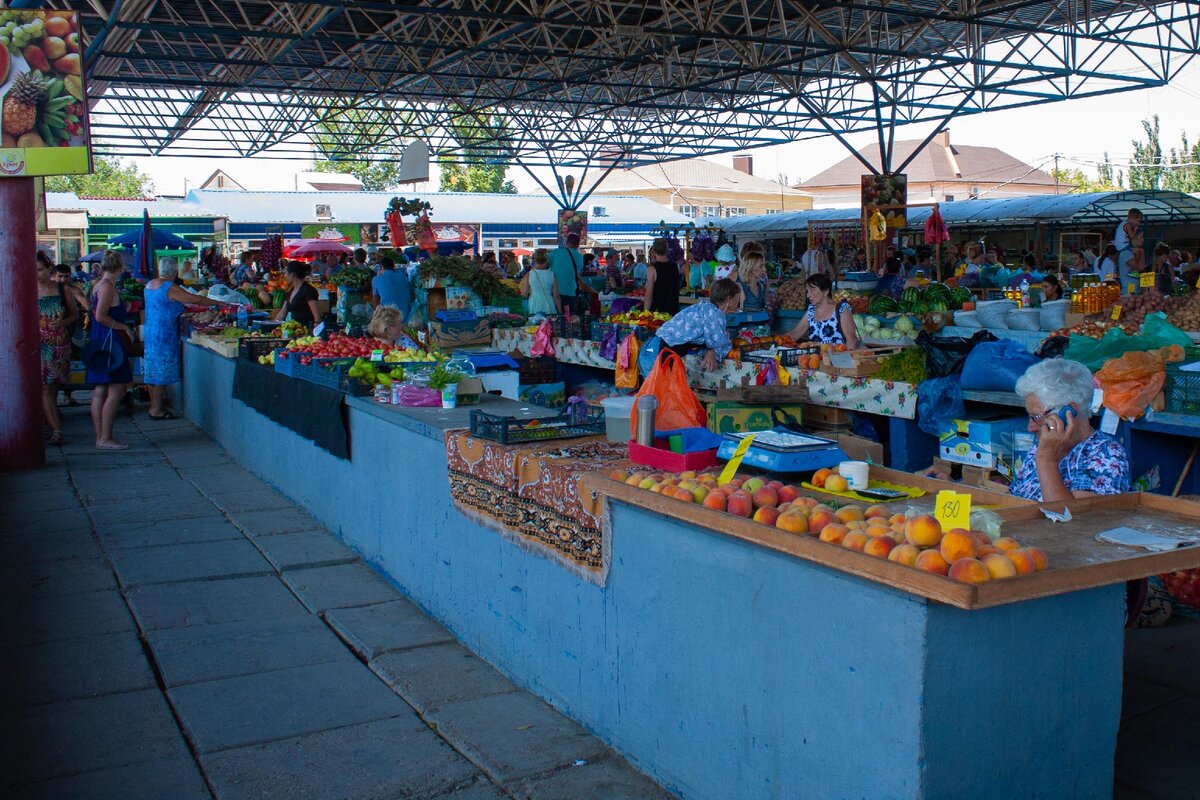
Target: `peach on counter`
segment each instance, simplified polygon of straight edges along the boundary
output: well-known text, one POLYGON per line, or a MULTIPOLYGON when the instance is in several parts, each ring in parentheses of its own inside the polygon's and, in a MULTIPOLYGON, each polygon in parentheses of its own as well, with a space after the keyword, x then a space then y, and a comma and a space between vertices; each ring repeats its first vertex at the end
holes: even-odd
POLYGON ((986 566, 980 561, 972 557, 966 557, 955 560, 950 566, 947 575, 952 579, 960 582, 977 584, 985 582, 990 579, 990 573, 986 566))
POLYGON ((905 527, 905 535, 908 542, 922 548, 936 546, 942 538, 941 524, 932 515, 922 514, 907 520, 905 527))
MULTIPOLYGON (((838 523, 829 523, 820 529, 819 537, 821 541, 835 543, 840 543, 849 532, 847 527, 838 523)), ((810 518, 810 526, 812 523, 812 518, 810 518)))
POLYGON ((793 533, 802 534, 809 532, 809 520, 804 514, 796 511, 790 511, 779 515, 776 521, 775 526, 780 529, 793 533))
POLYGON ((767 525, 774 526, 780 514, 776 508, 772 506, 763 506, 757 509, 753 517, 754 521, 767 525))
POLYGON ((868 539, 863 548, 863 552, 869 555, 882 558, 889 558, 891 553, 897 546, 896 541, 889 536, 881 536, 868 539))
POLYGON ((938 550, 934 549, 920 551, 915 560, 913 566, 918 569, 943 575, 947 574, 950 566, 946 561, 938 550))
POLYGON ((976 541, 967 531, 960 529, 953 529, 944 535, 940 542, 940 552, 949 564, 953 564, 961 559, 974 558, 976 554, 976 541))
POLYGON ((1035 572, 1037 569, 1035 559, 1028 549, 1024 548, 1013 549, 1003 554, 1012 561, 1018 574, 1027 574, 1035 572))
POLYGON ((1017 574, 1016 568, 1012 560, 1000 553, 985 555, 982 561, 992 579, 1003 579, 1015 577, 1017 574))
POLYGON ((895 546, 888 554, 888 560, 908 566, 915 566, 916 561, 921 552, 919 548, 911 544, 903 543, 895 546))
POLYGON ((852 530, 846 533, 843 538, 841 544, 848 549, 863 551, 865 546, 869 539, 864 532, 852 530))
POLYGON ((831 492, 844 492, 848 490, 848 482, 846 478, 837 474, 833 474, 826 478, 824 485, 825 489, 831 492))

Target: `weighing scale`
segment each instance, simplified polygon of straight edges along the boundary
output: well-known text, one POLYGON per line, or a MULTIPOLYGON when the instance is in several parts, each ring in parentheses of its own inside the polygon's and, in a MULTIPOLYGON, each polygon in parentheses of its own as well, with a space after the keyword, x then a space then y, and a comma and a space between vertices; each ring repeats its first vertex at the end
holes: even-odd
MULTIPOLYGON (((814 471, 823 468, 834 467, 848 458, 835 441, 793 431, 783 427, 777 427, 771 430, 754 433, 754 440, 743 457, 742 464, 767 471, 785 473, 814 471)), ((750 432, 726 433, 717 453, 718 458, 725 460, 731 459, 736 448, 750 432)))

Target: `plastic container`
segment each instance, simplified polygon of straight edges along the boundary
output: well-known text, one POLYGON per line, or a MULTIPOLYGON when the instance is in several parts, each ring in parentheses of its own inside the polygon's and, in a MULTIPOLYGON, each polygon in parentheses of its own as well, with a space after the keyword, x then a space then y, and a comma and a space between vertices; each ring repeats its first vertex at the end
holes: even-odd
POLYGON ((1008 315, 1010 311, 1017 308, 1017 303, 1010 300, 996 300, 994 301, 983 301, 978 303, 975 310, 976 317, 981 327, 988 328, 999 328, 1004 329, 1008 328, 1008 315))
POLYGON ((658 470, 673 472, 693 470, 701 470, 716 466, 720 463, 717 457, 717 449, 704 450, 687 453, 674 453, 665 447, 667 441, 658 438, 653 446, 643 446, 634 441, 629 441, 629 459, 635 463, 658 470))
POLYGON ((1071 300, 1067 299, 1043 302, 1039 308, 1040 316, 1040 329, 1047 331, 1057 330, 1065 326, 1065 318, 1070 309, 1071 300))
POLYGON ((1010 311, 1007 316, 1007 327, 1012 330, 1033 331, 1041 331, 1041 314, 1040 309, 1028 308, 1018 308, 1010 311))
POLYGON ((631 395, 609 397, 601 400, 601 404, 604 408, 607 438, 613 442, 621 443, 628 442, 632 437, 632 431, 630 423, 635 397, 631 395))
POLYGON ((838 467, 838 473, 847 480, 849 490, 867 489, 869 485, 869 464, 864 461, 846 461, 840 463, 838 467))
POLYGON ((457 407, 458 391, 458 383, 450 383, 441 390, 442 406, 443 409, 453 409, 457 407))

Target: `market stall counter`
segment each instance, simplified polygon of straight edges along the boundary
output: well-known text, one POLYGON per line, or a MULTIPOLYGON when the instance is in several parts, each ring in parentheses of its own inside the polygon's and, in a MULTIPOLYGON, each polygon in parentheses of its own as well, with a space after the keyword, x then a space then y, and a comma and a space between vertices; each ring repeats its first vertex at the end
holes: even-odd
MULTIPOLYGON (((567 462, 587 440, 517 446, 517 452, 461 441, 469 410, 404 409, 355 398, 347 401, 352 456, 341 459, 232 398, 234 362, 191 344, 184 353, 185 413, 227 449, 233 458, 295 499, 482 657, 595 732, 669 789, 686 798, 883 797, 1110 797, 1115 736, 1120 715, 1125 579, 1200 563, 1196 550, 1100 559, 1083 545, 1101 528, 1087 521, 1092 506, 1079 506, 1074 527, 1041 522, 1037 505, 1015 505, 997 510, 1022 538, 1045 545, 1051 569, 992 586, 965 585, 818 541, 629 487, 594 472, 574 481, 567 462), (598 568, 579 565, 567 548, 503 531, 465 510, 453 490, 455 473, 487 476, 494 487, 575 482, 580 507, 598 515, 598 568)), ((1121 507, 1116 497, 1102 524, 1162 509, 1121 507)), ((546 508, 560 501, 535 492, 522 500, 546 508)), ((590 465, 612 457, 601 449, 582 452, 590 465)))

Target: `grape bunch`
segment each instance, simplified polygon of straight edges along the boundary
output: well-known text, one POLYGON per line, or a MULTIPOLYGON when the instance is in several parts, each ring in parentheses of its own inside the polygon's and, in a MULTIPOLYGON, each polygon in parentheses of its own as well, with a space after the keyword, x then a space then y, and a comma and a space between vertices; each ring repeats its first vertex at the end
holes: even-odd
POLYGON ((2 11, 0 15, 0 43, 14 53, 18 53, 27 46, 41 39, 44 33, 44 22, 42 18, 29 12, 11 11, 2 11))

